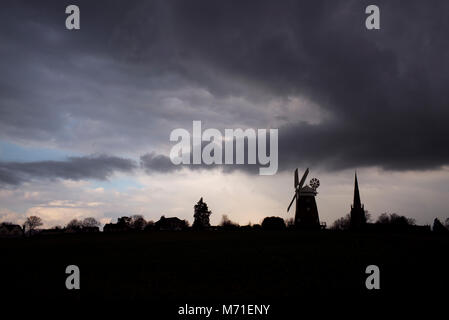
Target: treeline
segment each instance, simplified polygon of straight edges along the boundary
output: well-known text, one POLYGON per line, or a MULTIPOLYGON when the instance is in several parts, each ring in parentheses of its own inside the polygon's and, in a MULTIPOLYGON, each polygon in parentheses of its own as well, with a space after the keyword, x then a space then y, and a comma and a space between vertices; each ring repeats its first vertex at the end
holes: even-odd
MULTIPOLYGON (((403 225, 410 225, 408 226, 417 225, 414 219, 399 215, 395 213, 390 214, 386 213, 382 213, 377 219, 374 223, 379 224, 403 225)), ((350 214, 349 214, 336 220, 331 227, 331 229, 338 230, 347 230, 350 228, 351 218, 350 214)), ((372 222, 371 215, 367 212, 365 212, 366 222, 372 222)))
MULTIPOLYGON (((389 213, 383 213, 373 222, 369 213, 365 211, 366 220, 367 224, 364 229, 364 231, 375 230, 379 231, 399 230, 397 231, 406 230, 425 231, 426 229, 435 231, 436 232, 449 232, 449 219, 448 217, 443 224, 438 218, 435 218, 431 229, 430 226, 417 226, 415 220, 395 213, 387 214, 389 213)), ((336 220, 335 220, 330 229, 335 230, 351 230, 351 217, 349 213, 347 215, 336 220)))
MULTIPOLYGON (((109 233, 114 232, 135 232, 162 231, 167 230, 171 231, 186 230, 280 230, 295 228, 294 218, 284 220, 283 218, 274 216, 264 218, 260 224, 250 224, 240 226, 237 222, 231 221, 227 215, 223 215, 220 225, 215 226, 211 226, 210 221, 210 216, 212 212, 202 197, 194 206, 194 221, 191 227, 187 220, 183 220, 176 217, 167 217, 163 216, 157 221, 147 220, 141 215, 123 216, 118 218, 116 223, 108 223, 104 225, 103 232, 109 233)), ((73 219, 64 227, 58 226, 48 229, 37 229, 44 224, 42 220, 39 216, 31 216, 26 219, 22 226, 6 222, 0 223, 0 237, 7 237, 30 236, 36 234, 84 233, 91 233, 100 232, 101 223, 93 217, 88 217, 81 220, 73 219)), ((430 226, 417 226, 415 220, 394 213, 390 214, 384 213, 379 216, 375 222, 371 222, 371 216, 365 211, 366 221, 363 231, 431 231, 430 226)), ((351 217, 348 213, 347 215, 336 220, 332 225, 330 229, 339 231, 351 229, 351 217)), ((432 231, 443 233, 448 233, 449 225, 449 218, 443 223, 436 218, 433 224, 432 231)))
MULTIPOLYGON (((151 220, 147 221, 142 215, 127 216, 119 217, 116 223, 108 223, 104 225, 103 232, 107 233, 122 232, 140 232, 163 231, 200 230, 263 230, 283 230, 294 225, 290 223, 286 223, 281 217, 268 217, 264 218, 261 224, 249 224, 241 226, 237 223, 230 220, 227 215, 223 215, 221 223, 216 226, 207 226, 195 224, 191 226, 187 220, 182 220, 176 217, 171 217, 167 218, 163 216, 156 222, 151 220)), ((67 233, 91 233, 100 232, 101 223, 93 217, 89 217, 82 220, 74 219, 69 222, 66 226, 58 226, 48 229, 38 229, 43 223, 41 218, 36 216, 30 216, 22 226, 6 222, 0 223, 0 237, 12 237, 42 235, 52 235, 67 233)))
MULTIPOLYGON (((257 230, 261 229, 270 230, 282 230, 293 225, 292 218, 286 222, 281 217, 268 217, 264 219, 261 224, 250 224, 241 226, 237 223, 230 220, 227 215, 223 215, 221 223, 217 226, 211 226, 210 221, 210 216, 212 212, 208 207, 207 203, 201 198, 194 206, 194 221, 191 227, 187 220, 182 220, 176 217, 168 217, 162 216, 159 220, 155 222, 151 220, 147 221, 142 215, 123 216, 118 218, 116 223, 111 222, 104 225, 103 232, 107 233, 118 232, 141 232, 170 230, 171 231, 186 230, 190 229, 195 230, 257 230)), ((37 234, 45 235, 50 234, 75 233, 91 233, 100 232, 101 223, 95 217, 88 217, 81 220, 75 219, 71 220, 66 226, 57 226, 50 229, 39 229, 43 224, 42 218, 36 216, 29 216, 22 226, 6 222, 0 224, 0 237, 8 237, 29 236, 37 234)))

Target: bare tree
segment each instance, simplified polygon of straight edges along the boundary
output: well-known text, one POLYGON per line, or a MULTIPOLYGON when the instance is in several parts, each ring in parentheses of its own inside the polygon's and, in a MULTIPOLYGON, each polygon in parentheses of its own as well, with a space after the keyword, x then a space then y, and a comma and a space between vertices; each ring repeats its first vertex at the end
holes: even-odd
POLYGON ((446 234, 449 233, 449 232, 448 228, 443 225, 438 218, 435 218, 434 221, 432 231, 433 229, 433 232, 446 234))
POLYGON ((69 229, 76 230, 81 229, 82 225, 82 222, 76 219, 72 219, 67 225, 66 228, 69 229))
POLYGON ((100 222, 95 219, 96 218, 90 217, 86 217, 82 222, 82 226, 85 227, 98 227, 100 226, 100 222))
POLYGON ((336 220, 334 222, 331 227, 331 229, 336 230, 348 230, 350 227, 350 214, 347 214, 347 215, 336 220))
POLYGON ((415 225, 415 221, 414 219, 399 215, 395 213, 390 214, 384 213, 378 217, 376 223, 381 224, 402 225, 415 225))
POLYGON ((131 220, 131 218, 126 216, 122 216, 124 217, 119 217, 117 220, 117 225, 118 225, 123 228, 130 228, 131 220))
POLYGON ((144 228, 145 231, 149 231, 154 230, 155 226, 155 225, 154 221, 150 220, 151 221, 147 221, 144 228))
POLYGON ((371 223, 372 221, 372 217, 368 210, 365 210, 365 219, 367 223, 371 223))
POLYGON ((222 220, 220 225, 225 229, 234 229, 239 227, 239 224, 230 220, 227 215, 222 215, 222 220))
POLYGON ((386 213, 382 213, 377 219, 376 223, 382 224, 386 224, 390 223, 390 218, 388 214, 386 213))
POLYGON ((133 215, 132 217, 131 215, 130 226, 135 230, 139 230, 139 231, 144 229, 147 223, 143 216, 141 215, 133 215))
POLYGON ((42 220, 40 217, 36 216, 31 216, 27 218, 24 224, 24 229, 26 229, 27 228, 30 235, 31 235, 32 231, 43 224, 42 220))

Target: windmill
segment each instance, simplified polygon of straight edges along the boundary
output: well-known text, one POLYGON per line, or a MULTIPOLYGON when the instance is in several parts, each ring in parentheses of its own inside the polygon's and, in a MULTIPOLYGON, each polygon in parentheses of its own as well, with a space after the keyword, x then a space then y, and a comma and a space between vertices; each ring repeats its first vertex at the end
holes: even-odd
POLYGON ((316 189, 319 187, 320 183, 318 179, 314 178, 310 179, 309 185, 303 186, 309 172, 308 167, 299 182, 298 169, 295 170, 294 183, 295 193, 288 207, 287 212, 289 211, 294 201, 296 200, 295 221, 295 226, 303 228, 315 228, 319 229, 320 225, 317 207, 315 197, 317 193, 316 189))

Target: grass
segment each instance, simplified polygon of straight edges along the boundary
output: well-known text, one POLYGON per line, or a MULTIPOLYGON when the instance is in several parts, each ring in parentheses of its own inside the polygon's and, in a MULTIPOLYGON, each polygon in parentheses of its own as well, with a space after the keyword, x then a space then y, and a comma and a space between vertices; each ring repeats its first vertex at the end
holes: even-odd
POLYGON ((302 297, 344 297, 409 295, 414 296, 438 294, 448 286, 448 260, 449 238, 432 234, 418 235, 405 234, 367 235, 326 231, 315 233, 287 231, 236 231, 198 232, 187 231, 183 232, 161 232, 126 234, 76 234, 16 239, 0 239, 2 290, 7 290, 9 297, 20 299, 62 299, 90 301, 105 300, 194 301, 269 301, 302 297), (375 292, 365 289, 365 267, 371 264, 379 265, 381 272, 381 290, 375 292), (65 288, 65 267, 71 264, 79 265, 81 273, 81 290, 71 292, 65 288))

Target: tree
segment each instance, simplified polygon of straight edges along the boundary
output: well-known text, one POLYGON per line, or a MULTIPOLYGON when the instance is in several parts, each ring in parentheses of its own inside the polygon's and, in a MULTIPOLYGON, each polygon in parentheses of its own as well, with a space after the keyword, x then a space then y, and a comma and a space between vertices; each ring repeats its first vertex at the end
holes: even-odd
POLYGON ((294 228, 295 226, 295 222, 294 218, 289 218, 285 220, 287 228, 294 228))
POLYGON ((82 227, 88 227, 86 228, 93 227, 98 227, 100 226, 100 222, 95 219, 96 218, 90 217, 86 217, 82 222, 82 227))
POLYGON ((227 215, 223 215, 222 217, 221 226, 225 229, 235 229, 239 227, 239 224, 234 222, 229 219, 227 215))
POLYGON ((441 233, 446 234, 444 233, 449 233, 449 230, 442 224, 438 218, 435 218, 434 221, 432 230, 437 233, 441 233))
POLYGON ((202 196, 201 198, 194 207, 194 220, 193 227, 201 229, 210 227, 210 224, 209 217, 212 213, 208 208, 207 204, 204 202, 202 196))
POLYGON ((150 231, 154 230, 155 226, 155 225, 154 221, 150 220, 151 221, 147 221, 145 227, 144 226, 144 231, 150 231))
POLYGON ((348 230, 350 227, 350 221, 351 219, 350 214, 347 214, 347 215, 336 220, 334 222, 331 227, 331 229, 336 230, 348 230))
POLYGON ((131 215, 130 225, 133 229, 138 230, 140 231, 144 229, 147 223, 143 216, 141 215, 133 215, 132 217, 131 215))
POLYGON ((66 228, 68 229, 77 230, 81 229, 82 225, 82 222, 76 219, 72 219, 67 225, 66 228))
POLYGON ((415 219, 404 217, 406 216, 401 216, 397 214, 393 213, 390 217, 391 224, 402 225, 415 225, 415 219))
POLYGON ((31 234, 33 230, 42 225, 43 223, 41 218, 37 216, 31 216, 27 218, 24 224, 24 227, 28 229, 29 234, 31 234))
POLYGON ((117 225, 121 227, 130 227, 131 219, 130 217, 124 216, 117 219, 117 225))
POLYGON ((372 222, 372 217, 368 210, 365 210, 365 219, 366 223, 368 223, 372 222))
POLYGON ((386 224, 390 223, 390 218, 388 214, 386 213, 382 213, 378 218, 376 222, 376 223, 381 224, 386 224))
POLYGON ((276 217, 274 216, 270 217, 265 217, 262 223, 262 228, 266 230, 282 230, 286 228, 285 222, 281 217, 276 217))
POLYGON ((382 213, 378 218, 376 222, 376 223, 380 224, 401 225, 415 225, 415 221, 414 219, 399 215, 395 213, 390 214, 386 213, 382 213))

